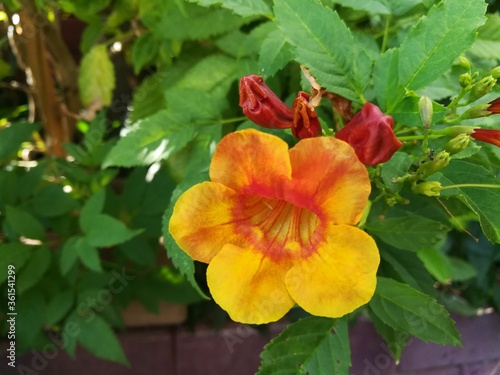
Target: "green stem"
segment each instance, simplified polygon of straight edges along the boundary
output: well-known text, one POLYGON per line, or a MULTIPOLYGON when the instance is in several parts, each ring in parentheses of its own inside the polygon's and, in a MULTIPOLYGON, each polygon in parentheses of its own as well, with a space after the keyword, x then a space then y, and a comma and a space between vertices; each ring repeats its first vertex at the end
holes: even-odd
POLYGON ((201 125, 216 124, 223 124, 221 125, 228 124, 243 121, 247 119, 247 117, 243 117, 245 116, 241 117, 233 118, 218 120, 203 120, 195 121, 195 124, 201 125))
POLYGON ((389 35, 390 27, 391 16, 389 14, 386 18, 386 19, 382 43, 381 49, 381 53, 384 53, 387 47, 388 35, 389 35))
POLYGON ((467 187, 484 188, 495 188, 500 189, 500 185, 490 184, 457 184, 455 185, 450 185, 442 187, 441 188, 440 190, 444 190, 451 189, 467 187))
POLYGON ((409 141, 418 140, 433 139, 437 139, 443 137, 443 134, 429 134, 425 135, 419 135, 396 137, 401 141, 409 141))

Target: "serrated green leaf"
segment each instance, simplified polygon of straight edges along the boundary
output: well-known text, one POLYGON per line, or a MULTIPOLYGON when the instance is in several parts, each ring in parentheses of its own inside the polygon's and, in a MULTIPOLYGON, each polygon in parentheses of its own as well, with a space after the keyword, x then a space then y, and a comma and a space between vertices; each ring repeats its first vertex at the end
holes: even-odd
POLYGON ((6 206, 6 211, 5 213, 7 222, 18 235, 31 239, 43 240, 45 237, 45 230, 42 224, 30 213, 25 210, 18 207, 10 206, 6 206))
POLYGON ((20 295, 38 283, 48 269, 51 263, 52 257, 51 251, 46 246, 42 246, 32 252, 28 261, 18 274, 16 287, 17 291, 20 295))
POLYGON ((88 244, 95 247, 108 247, 123 243, 129 240, 142 232, 142 229, 134 230, 127 228, 124 223, 106 214, 100 214, 94 217, 90 227, 85 230, 85 237, 88 244))
POLYGON ((422 0, 407 0, 405 1, 395 0, 333 0, 335 4, 340 4, 347 7, 360 11, 364 11, 370 13, 380 14, 385 15, 400 15, 405 13, 414 7, 422 2, 422 0))
POLYGON ((206 297, 199 287, 194 276, 195 269, 193 260, 179 247, 169 231, 169 222, 172 215, 175 204, 180 195, 192 186, 208 179, 208 175, 207 171, 198 171, 198 173, 194 173, 190 175, 173 191, 170 203, 164 214, 162 222, 164 241, 164 245, 167 251, 167 254, 176 268, 181 272, 201 296, 206 297))
POLYGON ((103 167, 115 166, 128 167, 144 165, 149 165, 167 158, 184 147, 196 134, 194 124, 189 123, 185 115, 174 111, 163 110, 147 118, 136 123, 133 129, 124 137, 120 139, 107 155, 103 164, 103 167))
POLYGON ((7 127, 2 127, 0 133, 0 160, 3 160, 11 156, 20 149, 22 143, 30 140, 33 133, 39 129, 39 126, 31 123, 25 122, 16 122, 7 127))
POLYGON ((354 101, 360 101, 360 97, 368 84, 371 71, 371 61, 361 48, 356 45, 352 34, 337 13, 313 0, 276 0, 274 7, 276 18, 276 22, 289 43, 294 47, 295 60, 307 67, 320 84, 329 91, 336 93, 354 101))
POLYGON ((69 311, 73 305, 74 301, 74 293, 68 290, 64 290, 54 295, 50 300, 47 305, 45 316, 45 321, 47 325, 51 326, 57 324, 69 311))
POLYGON ((268 5, 262 0, 187 0, 190 2, 196 3, 201 6, 208 7, 214 5, 219 5, 234 12, 235 13, 242 16, 269 15, 272 13, 268 5))
POLYGON ((258 72, 265 78, 273 76, 278 71, 286 66, 293 57, 291 50, 291 46, 287 43, 285 38, 280 30, 275 30, 269 34, 262 44, 260 49, 259 58, 259 65, 258 72))
POLYGON ((452 66, 454 60, 470 47, 476 38, 475 30, 485 22, 486 5, 483 1, 473 0, 444 0, 432 7, 427 16, 420 19, 400 46, 398 75, 399 79, 399 89, 393 95, 388 106, 388 112, 392 112, 396 106, 403 98, 406 90, 415 90, 421 88, 430 83, 441 75, 452 66))
POLYGON ((344 375, 348 374, 351 365, 350 356, 349 339, 347 329, 347 323, 345 319, 338 320, 319 317, 307 317, 289 325, 280 335, 265 346, 261 356, 262 362, 256 375, 285 374, 329 374, 344 375))
POLYGON ((389 105, 393 99, 393 96, 399 91, 398 82, 399 56, 400 52, 398 48, 394 48, 388 50, 382 54, 376 62, 375 61, 373 76, 374 89, 378 104, 382 111, 386 112, 389 105))
POLYGON ((68 320, 75 323, 78 328, 77 342, 91 353, 97 357, 129 366, 128 361, 116 336, 110 326, 99 315, 94 315, 83 317, 79 316, 75 311, 68 320))
POLYGON ((33 198, 32 207, 34 212, 38 215, 44 217, 53 217, 65 214, 77 208, 77 202, 68 194, 64 192, 62 187, 54 184, 50 184, 41 189, 33 198))
POLYGON ((138 37, 133 43, 131 57, 132 65, 134 69, 134 73, 137 74, 148 64, 152 62, 159 50, 159 43, 154 37, 152 33, 147 32, 138 37))
POLYGON ((231 10, 214 7, 208 9, 194 4, 183 2, 181 7, 171 1, 155 0, 156 1, 140 2, 140 13, 142 21, 147 28, 159 39, 189 40, 206 39, 238 28, 251 20, 235 14, 231 10))
POLYGON ((497 12, 493 14, 487 14, 487 19, 485 24, 478 29, 478 38, 472 46, 469 52, 477 57, 485 59, 500 59, 500 16, 497 12))
POLYGON ((114 67, 108 55, 105 45, 96 45, 83 57, 80 66, 78 81, 78 85, 82 102, 86 106, 92 105, 99 109, 103 106, 108 106, 111 104, 113 91, 115 87, 115 74, 114 67))
POLYGON ((16 274, 20 270, 30 258, 30 256, 34 249, 32 246, 28 246, 20 243, 2 243, 0 246, 0 284, 7 280, 8 272, 8 266, 11 265, 15 267, 16 274))
POLYGON ((377 288, 374 296, 368 305, 372 311, 381 321, 394 329, 406 332, 427 342, 429 341, 444 345, 461 345, 460 339, 460 335, 456 329, 446 309, 430 297, 416 290, 405 284, 386 278, 378 277, 377 282, 377 288))
MULTIPOLYGON (((464 198, 467 204, 478 216, 483 231, 488 240, 494 243, 500 243, 500 189, 489 188, 485 187, 464 186, 458 188, 440 191, 443 197, 457 195, 464 198)), ((483 184, 496 186, 500 186, 500 180, 487 170, 481 166, 473 164, 463 160, 452 160, 448 167, 439 172, 435 175, 444 187, 452 185, 471 184, 483 184)))

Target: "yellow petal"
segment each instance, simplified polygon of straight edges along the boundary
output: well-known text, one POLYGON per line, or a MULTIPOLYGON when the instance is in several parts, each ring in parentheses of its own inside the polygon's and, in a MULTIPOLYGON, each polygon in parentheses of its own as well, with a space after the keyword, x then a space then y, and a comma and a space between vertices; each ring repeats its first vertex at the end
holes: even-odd
POLYGON ((344 142, 332 137, 316 137, 302 140, 289 151, 292 167, 292 174, 293 182, 284 198, 299 206, 309 208, 319 216, 322 221, 332 222, 336 224, 356 224, 359 220, 368 200, 371 189, 369 177, 365 166, 360 162, 351 146, 344 142))
POLYGON ((290 261, 284 260, 278 263, 258 252, 253 250, 232 245, 226 245, 211 261, 207 270, 207 281, 213 298, 230 316, 235 321, 250 324, 262 324, 276 321, 285 315, 290 310, 294 303, 287 291, 284 280, 286 273, 291 265, 290 261))
POLYGON ((212 181, 221 183, 239 192, 247 194, 256 194, 269 198, 282 198, 283 182, 289 180, 291 175, 291 169, 287 144, 278 137, 250 129, 227 134, 221 141, 217 147, 210 166, 210 177, 212 181))
POLYGON ((345 225, 334 225, 329 227, 325 240, 319 247, 316 253, 301 261, 297 260, 286 276, 286 283, 288 291, 293 299, 305 310, 314 315, 329 317, 340 317, 367 303, 373 296, 376 285, 376 274, 380 259, 377 247, 373 239, 369 235, 357 228, 345 225))
POLYGON ((236 238, 235 227, 232 221, 232 212, 237 196, 235 191, 218 183, 210 182, 205 182, 193 186, 181 195, 175 205, 169 225, 169 230, 179 247, 195 260, 207 263, 219 252, 226 243, 239 243, 236 238))

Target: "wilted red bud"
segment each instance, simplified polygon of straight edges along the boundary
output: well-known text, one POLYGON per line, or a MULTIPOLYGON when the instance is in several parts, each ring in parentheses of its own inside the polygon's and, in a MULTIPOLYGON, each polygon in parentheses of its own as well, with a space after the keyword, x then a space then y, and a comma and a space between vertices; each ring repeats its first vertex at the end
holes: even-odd
POLYGON ((474 133, 471 134, 471 137, 479 141, 486 142, 497 146, 500 147, 500 130, 484 129, 474 129, 474 133))
POLYGON ((249 75, 241 78, 239 88, 239 93, 240 97, 239 104, 242 109, 246 117, 258 125, 267 128, 276 128, 283 129, 292 127, 292 121, 293 117, 291 108, 284 103, 276 96, 264 82, 262 77, 257 75, 249 75))
POLYGON ((497 98, 489 103, 489 108, 488 106, 487 111, 492 112, 489 114, 500 114, 500 98, 497 98))
POLYGON ((302 91, 300 91, 293 103, 292 107, 293 119, 292 132, 295 137, 301 139, 317 136, 321 134, 321 126, 314 108, 309 102, 310 95, 302 91))
POLYGON ((342 129, 336 134, 337 138, 349 143, 354 149, 361 162, 366 165, 374 165, 388 161, 392 156, 403 144, 396 138, 393 129, 393 118, 388 115, 384 115, 378 107, 370 103, 365 103, 361 111, 353 117, 351 121, 342 129))

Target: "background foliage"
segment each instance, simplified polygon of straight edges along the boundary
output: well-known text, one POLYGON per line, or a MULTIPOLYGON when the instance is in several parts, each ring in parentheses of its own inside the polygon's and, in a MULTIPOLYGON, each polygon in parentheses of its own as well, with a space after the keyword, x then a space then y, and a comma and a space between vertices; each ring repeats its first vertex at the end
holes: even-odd
MULTIPOLYGON (((300 73, 299 64, 305 65, 323 87, 350 100, 356 112, 364 101, 373 102, 396 120, 395 132, 406 144, 388 163, 369 169, 373 181, 372 206, 364 229, 376 238, 382 256, 377 291, 369 305, 348 318, 366 311, 397 359, 410 335, 441 344, 459 345, 460 339, 448 310, 474 316, 479 308, 500 308, 500 195, 499 190, 468 187, 444 190, 439 198, 414 195, 407 183, 396 181, 432 158, 420 140, 424 132, 417 102, 423 94, 433 100, 432 129, 438 130, 454 124, 499 128, 496 116, 468 119, 465 111, 500 96, 497 88, 478 97, 460 86, 461 74, 471 74, 471 86, 490 76, 500 60, 500 20, 497 3, 478 0, 384 0, 364 1, 330 0, 133 0, 49 1, 9 0, 3 4, 0 70, 1 85, 0 130, 0 314, 7 305, 7 264, 15 264, 17 275, 18 348, 21 352, 43 347, 48 341, 47 332, 57 332, 67 339, 66 351, 73 355, 78 344, 102 358, 127 364, 113 329, 124 329, 120 311, 136 298, 153 313, 161 300, 194 305, 190 314, 194 322, 204 318, 220 325, 225 315, 207 300, 203 265, 196 264, 178 248, 166 228, 178 195, 194 184, 208 179, 208 165, 216 144, 225 133, 255 125, 243 118, 238 103, 237 84, 242 75, 259 74, 290 105, 297 91, 310 89, 300 73), (130 281, 118 292, 112 292, 119 277, 127 274, 130 281), (63 336, 66 328, 75 323, 81 328, 80 334, 63 336), (165 260, 161 237, 171 261, 165 260), (81 39, 68 40, 80 30, 81 39), (458 59, 465 55, 472 67, 458 59), (452 100, 460 95, 465 99, 456 103, 452 100)), ((336 320, 308 316, 289 327, 263 351, 260 374, 289 373, 347 373, 350 362, 346 318, 336 320), (290 360, 286 356, 292 346, 301 354, 290 360)), ((450 165, 427 179, 449 185, 472 183, 500 185, 500 150, 492 145, 471 142, 466 149, 452 156, 450 165)), ((327 127, 342 126, 326 101, 317 110, 327 127)), ((429 139, 428 149, 442 151, 449 137, 429 139)), ((290 133, 263 129, 294 143, 290 133)), ((4 335, 8 327, 3 314, 0 330, 4 335)), ((306 315, 295 308, 290 319, 306 315)))

